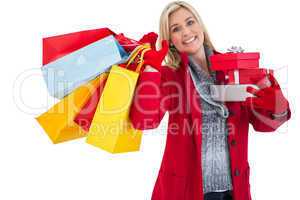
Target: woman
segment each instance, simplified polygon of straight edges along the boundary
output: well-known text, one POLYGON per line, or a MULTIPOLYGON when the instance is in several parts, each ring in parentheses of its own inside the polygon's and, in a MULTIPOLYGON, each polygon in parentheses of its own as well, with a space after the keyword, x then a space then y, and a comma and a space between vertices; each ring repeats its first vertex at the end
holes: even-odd
POLYGON ((142 130, 156 128, 167 110, 169 113, 168 130, 166 146, 162 162, 152 196, 152 200, 212 200, 219 199, 250 200, 249 167, 247 158, 248 128, 250 123, 256 131, 265 132, 273 131, 290 118, 290 112, 287 101, 282 94, 279 86, 273 76, 268 76, 272 85, 259 90, 247 87, 247 91, 258 96, 254 98, 249 98, 243 103, 229 103, 223 104, 212 100, 209 90, 209 85, 216 83, 218 80, 215 73, 211 71, 208 56, 216 52, 205 27, 200 17, 193 7, 181 0, 168 4, 162 13, 160 21, 160 38, 162 49, 158 51, 154 49, 145 53, 145 69, 140 76, 130 114, 131 120, 134 127, 142 130), (160 66, 165 57, 167 66, 160 66))

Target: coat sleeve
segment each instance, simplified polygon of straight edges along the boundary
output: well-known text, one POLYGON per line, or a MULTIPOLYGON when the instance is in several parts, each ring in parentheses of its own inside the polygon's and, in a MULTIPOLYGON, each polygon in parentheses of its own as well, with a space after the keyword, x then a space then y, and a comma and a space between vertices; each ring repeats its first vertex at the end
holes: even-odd
POLYGON ((260 132, 272 132, 274 131, 284 123, 290 119, 291 115, 291 111, 289 107, 286 113, 286 114, 280 117, 274 117, 272 114, 265 110, 259 109, 261 110, 255 109, 248 109, 249 117, 249 121, 252 125, 255 131, 260 132))
POLYGON ((135 90, 135 94, 133 100, 130 110, 130 119, 132 124, 135 129, 143 130, 155 128, 159 126, 161 120, 168 109, 170 102, 169 98, 167 97, 169 90, 165 83, 166 83, 166 79, 165 75, 162 69, 162 72, 143 72, 141 73, 135 90))

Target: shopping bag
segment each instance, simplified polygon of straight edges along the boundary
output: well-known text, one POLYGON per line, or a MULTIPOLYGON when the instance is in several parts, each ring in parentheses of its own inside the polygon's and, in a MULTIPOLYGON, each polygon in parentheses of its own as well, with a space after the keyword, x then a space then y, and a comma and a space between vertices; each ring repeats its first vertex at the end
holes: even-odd
POLYGON ((104 74, 99 75, 104 77, 103 78, 100 83, 96 90, 85 104, 81 109, 77 115, 75 116, 74 121, 77 124, 84 130, 88 132, 90 126, 97 108, 98 103, 101 95, 102 93, 107 79, 108 73, 104 73, 104 74))
POLYGON ((142 131, 134 129, 129 118, 129 112, 139 72, 143 64, 143 56, 146 51, 150 49, 150 45, 144 45, 139 47, 133 53, 128 63, 128 67, 134 59, 140 54, 140 60, 135 71, 132 71, 117 65, 112 66, 99 102, 91 125, 87 137, 86 141, 90 144, 112 153, 116 153, 138 151, 140 146, 142 135, 142 131))
POLYGON ((77 32, 54 36, 43 38, 43 65, 45 65, 64 56, 99 40, 110 35, 115 35, 115 33, 109 29, 107 28, 99 28, 101 29, 88 30, 77 32))
POLYGON ((157 39, 158 35, 154 32, 150 32, 148 33, 143 35, 138 41, 127 37, 122 33, 114 35, 114 36, 122 47, 124 48, 126 52, 130 53, 139 46, 147 43, 151 45, 151 48, 155 48, 155 46, 157 39))
POLYGON ((79 126, 75 123, 73 121, 74 118, 84 104, 94 92, 101 82, 104 77, 98 76, 98 77, 90 81, 86 84, 81 86, 74 91, 72 93, 65 97, 46 112, 37 117, 36 119, 41 126, 48 135, 54 144, 74 139, 86 136, 86 132, 79 126))
POLYGON ((137 47, 142 44, 139 43, 139 42, 133 39, 126 37, 123 33, 119 33, 121 34, 118 34, 114 36, 119 43, 125 50, 127 52, 131 52, 137 47))
POLYGON ((98 75, 108 70, 112 65, 120 62, 127 56, 125 51, 119 51, 122 49, 114 37, 111 35, 104 38, 75 51, 56 60, 45 65, 42 69, 43 76, 50 94, 51 95, 57 98, 62 98, 71 92, 76 88, 81 85, 94 78, 98 75))

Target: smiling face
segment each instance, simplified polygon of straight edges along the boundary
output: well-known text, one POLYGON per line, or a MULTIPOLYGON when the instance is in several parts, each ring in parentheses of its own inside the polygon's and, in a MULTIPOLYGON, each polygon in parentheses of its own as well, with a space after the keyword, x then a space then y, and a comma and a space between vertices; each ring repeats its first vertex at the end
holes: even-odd
POLYGON ((203 44, 204 40, 204 33, 201 26, 197 20, 191 12, 184 8, 179 8, 179 9, 173 12, 169 17, 169 25, 170 37, 171 41, 179 52, 184 52, 189 54, 193 54, 197 52, 203 44))

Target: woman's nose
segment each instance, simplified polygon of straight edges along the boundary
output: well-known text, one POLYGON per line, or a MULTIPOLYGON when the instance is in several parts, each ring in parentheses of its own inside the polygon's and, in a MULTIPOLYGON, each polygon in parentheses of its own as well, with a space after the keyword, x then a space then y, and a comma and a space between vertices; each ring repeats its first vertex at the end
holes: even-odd
POLYGON ((190 28, 186 27, 184 27, 182 32, 182 36, 185 37, 189 36, 191 32, 190 28))

